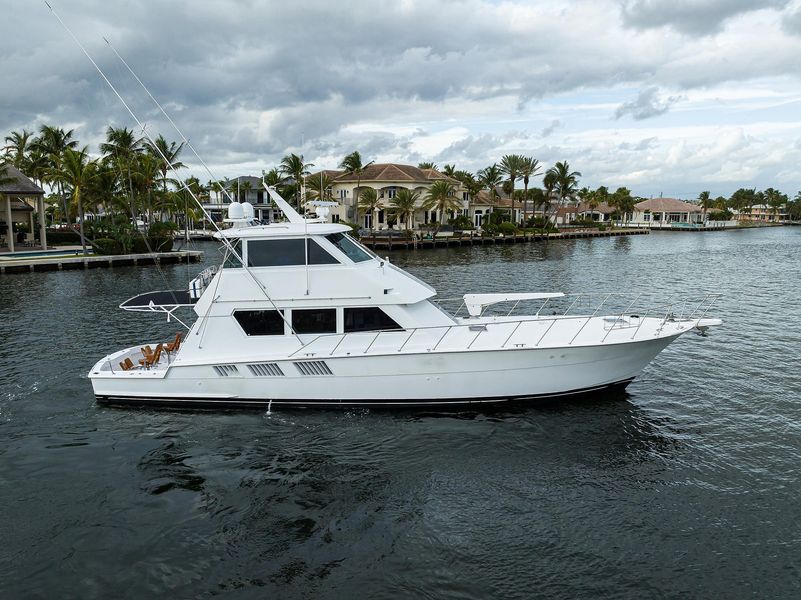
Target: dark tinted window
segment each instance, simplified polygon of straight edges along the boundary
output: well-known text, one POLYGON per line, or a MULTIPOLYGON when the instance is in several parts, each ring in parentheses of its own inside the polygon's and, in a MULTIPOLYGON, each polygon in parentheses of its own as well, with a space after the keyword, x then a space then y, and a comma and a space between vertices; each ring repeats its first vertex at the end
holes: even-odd
POLYGON ((292 314, 292 326, 296 333, 336 333, 336 309, 293 309, 292 314))
POLYGON ((336 233, 325 236, 325 237, 342 251, 349 258, 355 262, 370 260, 371 255, 353 240, 343 233, 336 233))
POLYGON ((234 317, 247 335, 284 335, 284 321, 279 311, 273 310, 239 310, 234 312, 234 317))
MULTIPOLYGON (((306 260, 303 239, 288 239, 284 240, 248 240, 248 265, 252 267, 293 266, 306 264, 306 260)), ((312 239, 307 239, 308 247, 308 257, 310 265, 325 264, 338 264, 337 260, 321 247, 312 239)))
POLYGON ((382 310, 376 307, 344 308, 344 332, 372 331, 398 329, 402 329, 397 323, 382 310))

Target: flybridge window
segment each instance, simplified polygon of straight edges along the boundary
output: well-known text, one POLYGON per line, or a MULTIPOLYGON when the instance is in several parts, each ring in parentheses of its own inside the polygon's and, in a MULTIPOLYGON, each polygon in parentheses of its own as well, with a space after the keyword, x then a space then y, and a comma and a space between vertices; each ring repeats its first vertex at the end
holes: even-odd
POLYGON ((377 307, 361 307, 357 308, 344 308, 344 333, 354 332, 402 329, 397 323, 382 310, 377 307))
POLYGON ((284 321, 280 312, 275 310, 238 310, 233 313, 234 317, 248 336, 277 335, 284 335, 284 321))
MULTIPOLYGON (((251 240, 247 241, 248 266, 254 267, 296 266, 306 264, 306 253, 304 249, 304 241, 301 237, 297 239, 258 240, 251 240)), ((312 239, 308 237, 306 241, 308 245, 308 264, 312 265, 327 264, 338 264, 337 260, 312 239)))
POLYGON ((336 233, 325 236, 328 240, 336 246, 349 258, 355 262, 360 262, 370 260, 371 256, 349 237, 343 233, 336 233))
POLYGON ((296 333, 303 334, 311 334, 336 333, 336 309, 292 309, 292 327, 296 333))

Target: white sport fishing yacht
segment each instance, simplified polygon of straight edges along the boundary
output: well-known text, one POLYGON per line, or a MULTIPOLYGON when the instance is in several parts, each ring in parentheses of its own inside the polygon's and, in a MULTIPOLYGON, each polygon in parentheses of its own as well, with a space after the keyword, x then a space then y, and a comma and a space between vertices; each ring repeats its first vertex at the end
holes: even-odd
POLYGON ((436 293, 431 286, 372 253, 349 235, 349 227, 327 222, 327 203, 317 203, 317 218, 303 218, 271 188, 267 190, 289 221, 263 225, 253 221, 253 206, 232 202, 227 217, 232 226, 215 234, 225 247, 225 258, 220 266, 208 268, 191 282, 188 290, 152 292, 125 301, 121 309, 163 313, 181 323, 179 309, 191 308, 198 318, 169 343, 154 340, 110 354, 97 362, 88 374, 99 402, 114 404, 149 404, 176 407, 266 407, 271 404, 326 407, 452 405, 561 397, 626 387, 661 350, 688 330, 700 333, 722 321, 705 317, 716 297, 708 294, 699 300, 641 310, 637 300, 606 293, 599 304, 575 315, 588 296, 546 293, 466 294, 453 315, 433 301, 436 293), (526 316, 512 315, 518 304, 537 308, 526 316), (616 303, 625 307, 605 315, 603 311, 616 303), (497 311, 504 303, 515 303, 511 310, 497 311))

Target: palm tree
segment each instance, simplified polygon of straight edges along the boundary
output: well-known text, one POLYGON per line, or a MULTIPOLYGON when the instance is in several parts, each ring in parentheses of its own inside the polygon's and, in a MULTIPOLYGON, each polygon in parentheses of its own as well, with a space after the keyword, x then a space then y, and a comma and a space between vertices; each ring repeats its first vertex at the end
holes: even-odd
POLYGON ((27 155, 30 148, 30 144, 33 133, 23 129, 21 133, 13 130, 5 139, 8 144, 4 149, 6 157, 10 157, 10 162, 18 169, 22 171, 25 165, 27 155))
POLYGON ((560 206, 564 205, 567 198, 571 198, 576 192, 577 188, 578 178, 581 177, 581 173, 577 171, 570 171, 570 167, 567 161, 556 162, 552 168, 548 170, 548 173, 553 173, 555 184, 555 189, 558 194, 560 202, 560 206))
POLYGON ((167 174, 171 164, 173 171, 186 166, 177 159, 184 147, 184 143, 178 144, 175 142, 168 143, 161 134, 153 142, 147 141, 145 145, 148 152, 158 158, 162 163, 161 169, 164 186, 164 192, 167 192, 167 174))
POLYGON ((293 179, 295 183, 295 191, 296 205, 299 211, 301 210, 301 201, 306 199, 301 199, 301 191, 305 176, 309 174, 309 168, 314 165, 311 163, 305 163, 303 156, 291 153, 282 158, 279 168, 281 173, 293 179))
POLYGON ((321 171, 319 177, 315 176, 309 179, 309 187, 312 192, 311 197, 316 200, 329 201, 333 200, 332 191, 333 179, 321 171))
POLYGON ((438 168, 436 164, 432 162, 422 162, 418 164, 418 168, 420 169, 427 170, 432 169, 436 170, 438 168))
POLYGON ((706 211, 712 208, 713 201, 711 192, 707 191, 702 191, 698 196, 698 204, 701 208, 701 212, 703 215, 703 220, 706 221, 706 211))
POLYGON ((399 223, 403 222, 407 225, 407 229, 413 229, 412 222, 416 208, 416 205, 420 195, 419 193, 405 188, 402 188, 397 191, 396 197, 390 199, 391 208, 390 210, 392 215, 399 223))
POLYGON ((489 190, 490 198, 492 199, 497 198, 497 187, 502 183, 502 174, 500 169, 496 163, 481 170, 477 174, 478 178, 484 186, 489 190))
POLYGON ((620 187, 611 195, 610 204, 615 207, 620 215, 623 222, 627 223, 629 219, 629 215, 633 213, 635 205, 639 200, 631 195, 631 191, 625 187, 620 187))
MULTIPOLYGON (((378 196, 377 191, 373 188, 367 188, 363 189, 359 198, 358 207, 364 210, 365 214, 369 214, 375 216, 374 213, 382 208, 381 200, 378 196)), ((371 225, 370 229, 374 231, 376 223, 374 218, 371 218, 371 225)))
POLYGON ((523 165, 523 157, 520 155, 511 154, 505 156, 501 159, 500 168, 501 172, 507 175, 511 190, 510 194, 511 198, 511 220, 513 224, 517 225, 515 214, 515 205, 514 190, 516 180, 520 177, 520 173, 523 165))
POLYGON ((484 186, 483 182, 470 173, 466 173, 465 176, 461 177, 461 182, 467 191, 468 205, 467 207, 468 211, 468 215, 471 215, 472 209, 472 204, 474 199, 480 192, 484 186))
POLYGON ((785 194, 771 187, 763 191, 765 202, 772 209, 775 223, 779 221, 778 216, 779 210, 783 204, 787 202, 788 198, 785 194))
POLYGON ((240 193, 244 201, 248 201, 248 195, 252 188, 252 183, 248 180, 246 180, 241 182, 239 186, 240 188, 240 193))
POLYGON ((79 222, 79 229, 83 253, 87 253, 84 231, 84 206, 82 194, 93 176, 96 164, 89 159, 87 146, 80 150, 76 150, 72 148, 64 148, 59 177, 60 181, 70 190, 72 203, 77 207, 79 222))
POLYGON ((357 186, 354 193, 355 221, 358 225, 359 219, 359 211, 360 183, 361 177, 366 169, 375 162, 371 160, 368 164, 363 164, 362 157, 358 151, 354 151, 343 158, 338 167, 342 169, 349 175, 356 175, 357 179, 357 186))
POLYGON ((538 160, 532 157, 521 156, 520 170, 519 173, 523 180, 524 186, 524 199, 523 222, 527 222, 528 188, 530 178, 537 174, 541 167, 538 160))
POLYGON ((70 226, 74 231, 74 227, 69 218, 69 212, 67 208, 64 185, 60 177, 60 172, 64 151, 75 148, 78 143, 73 137, 73 130, 66 131, 58 127, 43 125, 40 129, 39 135, 31 142, 32 149, 43 157, 43 165, 41 169, 41 181, 54 185, 61 200, 65 217, 70 226))
POLYGON ((455 165, 449 164, 445 164, 442 170, 442 174, 443 173, 449 177, 454 178, 456 178, 456 169, 455 165))
POLYGON ((454 195, 455 191, 453 184, 445 180, 437 180, 430 187, 423 203, 423 210, 435 210, 439 216, 435 230, 431 238, 435 239, 440 228, 446 212, 455 211, 460 208, 460 203, 454 195))
POLYGON ((106 142, 100 144, 100 150, 104 155, 104 159, 110 162, 115 167, 120 183, 120 189, 128 191, 130 212, 134 223, 136 223, 137 213, 136 198, 134 192, 133 174, 135 170, 134 164, 137 156, 142 150, 142 139, 135 136, 134 132, 126 127, 120 128, 109 126, 106 131, 106 142))

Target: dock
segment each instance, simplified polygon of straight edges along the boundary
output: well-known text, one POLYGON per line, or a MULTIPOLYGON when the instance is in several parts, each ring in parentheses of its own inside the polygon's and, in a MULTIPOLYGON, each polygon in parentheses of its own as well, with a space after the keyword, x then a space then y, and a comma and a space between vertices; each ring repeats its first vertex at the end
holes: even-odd
POLYGON ((0 254, 0 274, 87 269, 108 267, 199 262, 203 256, 203 251, 177 251, 139 254, 107 255, 91 255, 85 256, 79 253, 75 254, 53 254, 46 251, 36 253, 24 252, 25 256, 15 257, 13 253, 0 254))
POLYGON ((564 231, 557 233, 532 233, 503 236, 484 237, 480 236, 439 236, 435 239, 421 239, 415 240, 392 236, 362 236, 359 242, 372 249, 418 249, 441 248, 456 246, 496 245, 528 243, 555 240, 637 235, 646 235, 650 233, 650 229, 640 228, 618 229, 606 231, 599 231, 595 229, 564 231))

